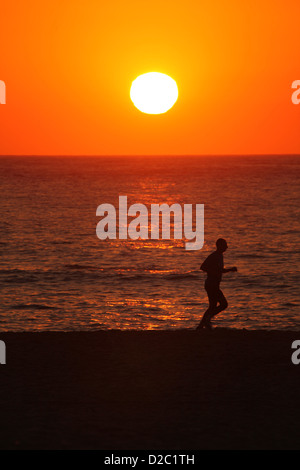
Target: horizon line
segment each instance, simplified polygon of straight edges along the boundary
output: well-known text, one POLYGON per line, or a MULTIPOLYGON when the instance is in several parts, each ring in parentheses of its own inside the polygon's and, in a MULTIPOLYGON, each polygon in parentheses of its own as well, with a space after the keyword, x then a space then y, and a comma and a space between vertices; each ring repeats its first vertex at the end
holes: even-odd
POLYGON ((279 153, 281 154, 269 153, 264 154, 262 153, 253 154, 1 154, 0 157, 5 157, 94 157, 98 158, 105 157, 155 157, 300 157, 300 153, 279 153))

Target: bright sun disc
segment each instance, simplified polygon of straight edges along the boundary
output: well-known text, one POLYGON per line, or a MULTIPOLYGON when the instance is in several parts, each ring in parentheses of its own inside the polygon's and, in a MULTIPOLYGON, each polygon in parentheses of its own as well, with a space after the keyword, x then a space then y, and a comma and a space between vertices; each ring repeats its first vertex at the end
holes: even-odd
POLYGON ((130 93, 130 98, 137 109, 144 113, 151 114, 159 114, 164 113, 170 109, 175 103, 178 97, 178 90, 176 82, 172 78, 165 74, 156 72, 151 72, 138 76, 132 83, 130 93))

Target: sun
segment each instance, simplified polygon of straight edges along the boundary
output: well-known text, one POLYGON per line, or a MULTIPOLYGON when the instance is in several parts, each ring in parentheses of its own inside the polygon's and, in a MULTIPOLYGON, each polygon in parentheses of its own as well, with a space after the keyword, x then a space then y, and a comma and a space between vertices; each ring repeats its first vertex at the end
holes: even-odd
POLYGON ((178 97, 178 88, 175 80, 165 74, 157 72, 150 72, 138 76, 132 83, 130 91, 130 97, 135 107, 144 113, 151 114, 161 114, 166 112, 173 107, 178 97))

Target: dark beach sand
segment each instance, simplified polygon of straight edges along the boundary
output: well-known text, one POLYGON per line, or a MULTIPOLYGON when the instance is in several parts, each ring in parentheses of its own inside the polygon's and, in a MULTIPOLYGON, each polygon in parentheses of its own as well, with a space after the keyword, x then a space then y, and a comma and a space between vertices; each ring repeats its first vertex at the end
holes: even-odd
POLYGON ((300 449, 300 366, 291 364, 292 341, 300 338, 300 332, 217 330, 198 333, 190 330, 172 331, 112 331, 56 333, 0 333, 0 339, 7 343, 7 364, 0 366, 1 385, 0 390, 1 416, 0 449, 143 449, 148 450, 161 449, 300 449))

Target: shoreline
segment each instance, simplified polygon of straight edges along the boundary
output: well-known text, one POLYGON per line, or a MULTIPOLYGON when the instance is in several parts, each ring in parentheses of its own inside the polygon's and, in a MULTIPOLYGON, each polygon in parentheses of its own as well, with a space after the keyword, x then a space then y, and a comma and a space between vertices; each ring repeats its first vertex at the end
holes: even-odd
POLYGON ((217 328, 213 331, 177 330, 155 330, 149 331, 127 330, 108 330, 77 332, 0 332, 0 339, 6 343, 6 365, 0 365, 1 386, 0 391, 1 414, 0 449, 90 449, 117 450, 140 449, 144 450, 183 449, 295 449, 300 448, 300 411, 299 406, 300 368, 292 363, 292 342, 300 339, 300 331, 256 330, 236 330, 217 328))

